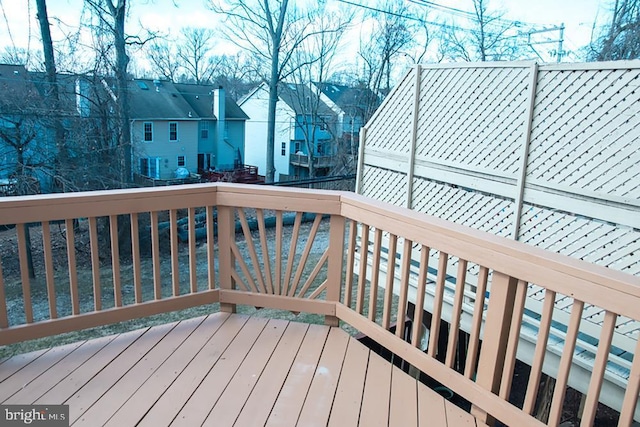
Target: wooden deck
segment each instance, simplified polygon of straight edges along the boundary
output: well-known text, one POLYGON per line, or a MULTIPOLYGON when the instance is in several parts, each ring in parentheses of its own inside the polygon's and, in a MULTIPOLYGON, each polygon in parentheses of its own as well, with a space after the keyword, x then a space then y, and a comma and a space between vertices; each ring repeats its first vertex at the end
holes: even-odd
POLYGON ((71 425, 154 426, 186 426, 207 425, 224 426, 293 425, 370 426, 385 425, 476 426, 476 419, 374 353, 340 329, 272 319, 217 313, 208 316, 34 352, 13 357, 0 363, 0 402, 7 404, 69 404, 71 425))

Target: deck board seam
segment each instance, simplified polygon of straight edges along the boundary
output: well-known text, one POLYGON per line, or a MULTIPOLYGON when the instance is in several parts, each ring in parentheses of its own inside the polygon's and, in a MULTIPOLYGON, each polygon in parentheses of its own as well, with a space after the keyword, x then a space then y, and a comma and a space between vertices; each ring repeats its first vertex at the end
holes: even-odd
MULTIPOLYGON (((267 426, 274 415, 274 411, 281 400, 282 393, 289 382, 293 371, 296 366, 300 361, 300 352, 303 347, 310 345, 309 335, 313 326, 309 325, 296 355, 293 359, 290 367, 270 411, 265 423, 267 426)), ((322 347, 314 356, 312 360, 314 372, 316 371, 321 358, 323 349, 328 339, 330 328, 325 326, 315 325, 321 328, 322 336, 323 338, 322 347)), ((301 415, 303 407, 309 393, 313 378, 313 374, 304 390, 305 395, 300 405, 297 409, 297 413, 294 425, 297 425, 301 415)), ((306 355, 302 355, 304 358, 306 355)))
MULTIPOLYGON (((175 415, 170 424, 173 425, 176 420, 182 411, 197 392, 201 388, 203 383, 228 350, 229 346, 233 343, 239 334, 251 323, 249 317, 247 320, 231 340, 230 343, 221 354, 219 358, 213 363, 207 373, 200 382, 193 390, 189 398, 184 403, 181 409, 175 415)), ((205 416, 203 422, 208 418, 211 412, 216 405, 231 380, 236 374, 239 368, 246 359, 251 350, 255 345, 269 321, 265 321, 262 325, 262 328, 252 343, 244 354, 242 360, 240 360, 235 369, 234 372, 227 382, 222 390, 213 402, 210 402, 211 406, 205 416)))
MULTIPOLYGON (((20 375, 20 372, 28 376, 21 383, 20 388, 16 389, 13 393, 1 399, 3 403, 11 399, 12 397, 31 384, 63 360, 77 349, 83 345, 86 341, 81 341, 79 344, 75 343, 69 343, 63 347, 70 347, 76 345, 70 350, 60 350, 66 352, 61 355, 52 355, 60 358, 52 362, 46 360, 44 366, 35 368, 42 372, 36 373, 34 377, 29 377, 30 374, 26 371, 22 372, 25 367, 32 364, 28 364, 8 377, 8 378, 2 382, 10 381, 15 375, 20 375)), ((42 361, 41 357, 45 355, 44 354, 37 358, 31 363, 38 363, 36 360, 42 361)), ((51 353, 47 351, 46 354, 51 353)))
POLYGON ((74 419, 70 413, 70 424, 74 424, 88 411, 117 383, 125 377, 138 362, 141 359, 145 357, 157 346, 159 342, 177 326, 177 323, 174 324, 168 324, 160 325, 148 328, 136 339, 107 364, 80 387, 73 395, 66 399, 64 403, 71 405, 70 399, 79 394, 82 390, 85 387, 106 369, 112 365, 116 359, 120 358, 126 351, 145 337, 152 330, 160 331, 161 336, 149 338, 153 343, 153 340, 158 340, 153 344, 130 365, 126 370, 97 397, 93 401, 89 402, 83 412, 74 419), (162 327, 166 327, 169 326, 166 331, 162 331, 162 327))
MULTIPOLYGON (((176 328, 185 321, 196 321, 199 323, 183 338, 178 338, 183 340, 171 351, 164 354, 162 360, 135 389, 131 393, 120 405, 117 409, 116 408, 105 421, 107 424, 123 406, 144 386, 168 360, 192 337, 195 332, 206 320, 208 316, 192 319, 184 319, 177 322, 176 328)), ((136 362, 132 369, 134 369, 145 359, 143 358, 136 362)), ((158 342, 157 346, 168 337, 169 333, 158 342)))
MULTIPOLYGON (((60 363, 64 362, 69 357, 77 357, 76 351, 81 351, 79 350, 88 351, 82 347, 90 343, 102 340, 105 342, 89 356, 72 369, 65 373, 63 377, 57 380, 60 382, 65 380, 80 368, 115 339, 118 335, 102 337, 95 340, 84 340, 81 345, 68 354, 57 363, 49 367, 40 375, 23 388, 24 389, 46 374, 48 375, 53 367, 60 363)), ((42 388, 49 386, 46 390, 39 392, 40 394, 36 396, 32 395, 33 391, 30 392, 30 404, 36 401, 53 389, 57 383, 53 383, 47 384, 46 381, 42 388)), ((12 399, 23 389, 16 392, 9 398, 3 402, 7 402, 12 399)))
MULTIPOLYGON (((265 418, 265 423, 269 418, 284 386, 289 375, 306 337, 309 331, 309 324, 307 324, 303 335, 294 353, 291 358, 287 371, 284 375, 279 388, 273 399, 273 402, 270 409, 265 418)), ((280 344, 280 340, 276 346, 259 377, 251 391, 234 422, 234 426, 237 423, 243 412, 251 396, 255 390, 274 355, 277 351, 280 344)), ((287 329, 288 329, 292 322, 288 322, 287 329)))
MULTIPOLYGON (((146 417, 146 416, 162 397, 166 392, 178 379, 187 368, 215 335, 223 326, 230 317, 231 316, 226 316, 224 319, 213 332, 204 342, 202 346, 195 351, 192 356, 184 365, 179 373, 175 377, 156 398, 145 412, 141 414, 139 418, 136 422, 136 424, 146 417)), ((148 381, 148 379, 136 391, 117 411, 116 410, 107 421, 108 424, 118 413, 140 390, 148 381)), ((211 314, 204 317, 204 319, 198 326, 190 336, 189 338, 205 324, 208 320, 212 318, 211 314)), ((180 347, 186 343, 187 339, 182 343, 180 347)))
MULTIPOLYGON (((290 321, 286 321, 286 323, 271 352, 271 353, 260 370, 243 404, 240 408, 234 419, 233 424, 234 426, 237 421, 245 406, 249 397, 257 385, 260 378, 261 377, 279 345, 291 323, 290 321)), ((225 387, 223 393, 219 396, 222 397, 228 388, 233 382, 241 368, 244 363, 244 359, 236 371, 233 376, 225 387)), ((273 322, 269 321, 265 325, 259 337, 255 340, 256 344, 261 337, 263 333, 267 330, 267 326, 273 322)), ((251 350, 247 353, 247 357, 251 352, 251 351, 255 346, 255 342, 251 350)), ((216 406, 216 403, 212 409, 216 406)), ((245 360, 247 359, 245 356, 245 360)))
MULTIPOLYGON (((199 381, 190 391, 189 395, 176 410, 171 419, 169 424, 173 422, 182 411, 197 389, 207 377, 216 364, 225 353, 249 320, 249 316, 236 316, 228 315, 222 324, 209 338, 206 343, 197 353, 194 357, 187 365, 182 372, 196 365, 192 365, 199 356, 211 345, 212 340, 230 328, 227 324, 231 319, 241 319, 243 322, 236 332, 229 338, 224 347, 220 349, 216 359, 211 361, 210 366, 202 376, 199 381)), ((143 417, 137 423, 145 423, 148 416, 155 408, 158 402, 162 400, 169 390, 173 390, 173 386, 178 379, 169 386, 165 388, 161 394, 145 413, 143 417)))

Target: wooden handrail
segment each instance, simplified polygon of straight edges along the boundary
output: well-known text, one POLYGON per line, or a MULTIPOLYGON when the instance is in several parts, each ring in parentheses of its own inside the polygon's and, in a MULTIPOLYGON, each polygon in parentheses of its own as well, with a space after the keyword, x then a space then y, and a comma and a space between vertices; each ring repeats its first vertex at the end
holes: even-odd
MULTIPOLYGON (((216 183, 183 186, 0 198, 0 225, 16 225, 20 268, 13 278, 0 261, 0 345, 213 302, 221 302, 221 310, 234 311, 237 303, 322 314, 332 326, 342 319, 371 334, 390 350, 466 397, 477 407, 475 414, 488 422, 495 419, 541 425, 529 415, 534 405, 529 399, 524 411, 505 402, 511 382, 502 377, 512 374, 524 304, 523 288, 532 283, 546 289, 551 298, 560 293, 606 312, 601 344, 610 342, 616 320, 621 315, 640 322, 640 278, 577 260, 350 193, 216 183), (395 318, 404 319, 405 306, 412 292, 434 286, 437 300, 431 325, 440 328, 445 285, 463 288, 456 292, 456 310, 470 294, 475 307, 470 348, 472 358, 463 374, 453 373, 454 355, 446 354, 446 364, 439 362, 437 331, 432 334, 427 353, 418 351, 419 332, 415 330, 410 343, 402 344, 384 328, 395 318), (26 232, 32 224, 42 224, 48 298, 49 318, 33 309, 34 285, 28 274, 26 232), (74 224, 85 218, 91 240, 91 280, 92 308, 81 309, 79 303, 88 298, 77 276, 74 224), (118 215, 132 220, 131 231, 134 300, 123 300, 124 285, 120 266, 118 215), (69 277, 67 290, 62 291, 52 268, 51 226, 53 222, 65 223, 69 277), (140 255, 139 218, 150 211, 152 297, 144 300, 141 270, 145 262, 140 255), (189 227, 188 282, 181 283, 177 229, 181 210, 189 227), (170 232, 171 284, 162 270, 159 234, 162 213, 166 211, 170 232), (97 218, 107 217, 109 248, 110 268, 101 263, 97 218), (195 245, 197 209, 206 219, 206 256, 199 255, 195 245), (323 255, 310 256, 321 218, 328 216, 328 241, 321 242, 323 255), (7 298, 21 295, 25 322, 20 324, 8 314, 7 298), (104 293, 100 277, 106 267, 113 274, 113 290, 104 293), (303 212, 316 214, 312 231, 306 234, 300 220, 303 212), (465 280, 467 268, 479 267, 478 283, 470 287, 465 280), (289 235, 283 224, 283 212, 296 212, 296 219, 289 235), (245 212, 255 212, 259 235, 251 234, 245 212), (205 261, 208 272, 206 283, 198 283, 195 269, 205 261), (265 228, 266 211, 274 211, 275 229, 269 236, 265 228), (50 309, 67 297, 73 308, 66 314, 50 309), (393 312, 391 287, 398 286, 399 307, 393 312), (466 388, 491 394, 474 400, 466 388), (460 267, 449 274, 448 264, 459 259, 460 267), (102 298, 112 297, 114 308, 105 308, 102 298), (433 286, 429 281, 430 268, 438 271, 433 286), (430 254, 439 251, 438 261, 430 266, 430 254), (271 250, 276 255, 272 266, 268 257, 271 250), (355 301, 351 299, 352 285, 357 288, 355 301), (359 274, 357 281, 343 275, 359 274), (384 303, 376 303, 375 297, 384 297, 384 303), (376 319, 376 309, 381 309, 381 319, 376 319), (382 248, 382 241, 390 242, 389 248, 382 248), (387 287, 383 296, 377 287, 387 287), (167 283, 170 295, 163 292, 167 283)), ((594 415, 610 349, 609 345, 599 348, 595 363, 599 377, 589 387, 586 414, 594 415)), ((638 396, 626 396, 621 420, 633 420, 638 396)), ((629 391, 638 390, 640 360, 630 362, 629 391)), ((578 339, 580 321, 572 321, 564 339, 578 339)), ((566 382, 570 359, 564 358, 559 376, 566 382)), ((551 325, 552 310, 542 313, 541 325, 551 325)), ((541 373, 544 361, 540 355, 534 362, 533 372, 541 373)), ((557 423, 558 403, 554 403, 551 423, 557 423)), ((447 352, 461 344, 450 339, 447 352)), ((542 334, 542 347, 547 345, 548 334, 542 334)), ((565 344, 572 354, 576 341, 565 344)), ((452 316, 458 329, 460 317, 452 316)))

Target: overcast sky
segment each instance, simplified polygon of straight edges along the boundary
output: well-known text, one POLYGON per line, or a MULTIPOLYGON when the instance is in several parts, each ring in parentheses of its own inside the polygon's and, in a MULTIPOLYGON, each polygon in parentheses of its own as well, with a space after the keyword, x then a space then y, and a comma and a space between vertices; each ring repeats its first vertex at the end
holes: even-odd
MULTIPOLYGON (((506 12, 505 18, 550 26, 565 24, 565 50, 574 50, 588 43, 594 19, 598 13, 603 14, 600 4, 605 4, 606 0, 491 0, 490 6, 501 8, 506 12)), ((206 8, 204 0, 129 0, 131 7, 131 14, 127 24, 128 31, 134 34, 140 23, 150 29, 176 33, 182 26, 205 27, 215 27, 219 21, 215 14, 206 8)), ((0 17, 0 49, 12 45, 22 48, 33 47, 39 49, 39 29, 35 16, 36 8, 34 0, 0 0, 2 17, 0 17)), ((54 39, 62 38, 62 31, 67 32, 77 26, 82 8, 82 0, 48 0, 48 8, 54 39)), ((460 9, 471 10, 471 0, 432 0, 432 2, 460 9)), ((373 0, 351 0, 356 3, 368 4, 373 6, 380 3, 373 0)))

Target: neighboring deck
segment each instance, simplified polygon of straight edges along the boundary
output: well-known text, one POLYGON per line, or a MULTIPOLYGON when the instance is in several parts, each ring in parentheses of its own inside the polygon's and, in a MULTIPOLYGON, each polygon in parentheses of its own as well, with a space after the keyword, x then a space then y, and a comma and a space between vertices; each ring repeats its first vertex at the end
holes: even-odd
POLYGON ((174 425, 256 426, 261 425, 411 426, 416 425, 445 426, 475 426, 476 419, 368 349, 340 329, 272 319, 218 313, 207 316, 67 345, 13 357, 0 363, 0 402, 7 404, 69 404, 71 425, 155 426, 174 425))

